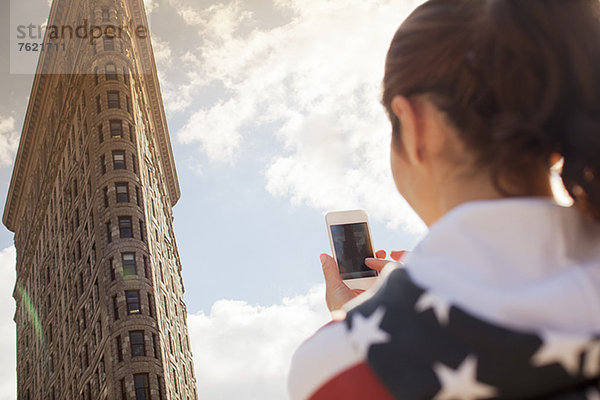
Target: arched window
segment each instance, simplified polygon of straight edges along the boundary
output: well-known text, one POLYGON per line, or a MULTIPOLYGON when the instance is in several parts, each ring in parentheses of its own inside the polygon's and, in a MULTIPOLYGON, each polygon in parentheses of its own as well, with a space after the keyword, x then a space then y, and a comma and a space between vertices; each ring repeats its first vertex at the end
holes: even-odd
POLYGON ((117 72, 116 67, 114 63, 108 63, 105 68, 106 75, 106 79, 109 80, 117 80, 117 72))

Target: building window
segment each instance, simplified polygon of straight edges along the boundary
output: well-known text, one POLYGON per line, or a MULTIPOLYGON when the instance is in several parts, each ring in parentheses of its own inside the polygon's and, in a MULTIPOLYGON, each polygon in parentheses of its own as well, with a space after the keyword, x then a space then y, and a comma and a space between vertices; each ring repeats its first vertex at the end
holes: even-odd
POLYGON ((104 174, 106 173, 106 159, 105 155, 102 155, 100 159, 101 163, 101 173, 104 174))
POLYGON ((126 95, 126 111, 130 113, 131 111, 131 107, 130 100, 129 96, 126 95))
POLYGON ((84 358, 83 362, 84 368, 87 368, 89 365, 89 355, 88 346, 89 345, 85 344, 83 354, 84 358))
POLYGON ((175 387, 175 388, 176 393, 179 393, 179 387, 178 382, 176 369, 174 367, 173 369, 173 380, 175 387))
POLYGON ((137 173, 137 161, 136 156, 132 154, 132 159, 133 171, 136 175, 137 173))
MULTIPOLYGON (((148 259, 146 256, 143 256, 143 262, 144 266, 145 276, 147 279, 151 279, 151 273, 149 264, 148 259)), ((140 227, 142 227, 141 225, 140 227)))
POLYGON ((152 337, 153 354, 156 359, 160 358, 159 357, 158 354, 157 337, 153 332, 152 337))
POLYGON ((105 8, 102 8, 102 22, 109 22, 110 18, 110 16, 109 9, 105 8))
POLYGON ((123 129, 122 124, 122 120, 110 120, 110 129, 111 137, 114 138, 121 138, 123 129))
POLYGON ((119 312, 118 307, 117 296, 115 295, 112 297, 113 305, 114 320, 118 320, 119 318, 119 312))
POLYGON ((133 125, 131 124, 129 124, 130 141, 135 144, 136 138, 135 130, 133 125))
POLYGON ((96 98, 97 114, 100 114, 102 110, 101 103, 101 101, 100 96, 97 96, 96 98))
POLYGON ((112 258, 109 259, 109 263, 110 277, 111 281, 115 281, 116 279, 116 272, 114 266, 114 259, 112 258))
MULTIPOLYGON (((101 341, 103 336, 102 327, 102 322, 100 318, 97 323, 97 328, 99 340, 101 341)), ((101 361, 102 373, 104 373, 104 361, 103 357, 101 361)))
POLYGON ((119 362, 122 361, 123 361, 123 357, 122 344, 121 336, 120 335, 116 337, 116 344, 117 358, 119 362))
POLYGON ((154 317, 154 312, 153 299, 151 294, 149 293, 147 294, 148 300, 148 307, 149 315, 150 317, 154 317))
POLYGON ((116 67, 114 63, 107 63, 105 67, 105 71, 106 79, 109 80, 117 80, 117 76, 116 67))
POLYGON ((148 374, 134 374, 134 379, 136 396, 136 400, 150 400, 149 381, 148 374))
POLYGON ((124 82, 128 87, 129 85, 129 75, 128 71, 126 67, 123 67, 123 74, 124 82))
MULTIPOLYGON (((83 330, 87 328, 87 323, 85 311, 85 307, 81 309, 81 329, 83 330)), ((83 282, 81 282, 83 276, 80 272, 80 291, 83 292, 83 282)))
POLYGON ((129 333, 131 349, 131 356, 134 357, 142 356, 146 356, 145 344, 144 339, 144 331, 130 331, 129 333))
POLYGON ((109 91, 107 92, 108 104, 108 108, 112 108, 112 109, 116 108, 120 108, 120 96, 118 91, 109 91))
POLYGON ((94 71, 94 75, 95 85, 98 85, 99 83, 98 67, 95 67, 94 71))
MULTIPOLYGON (((144 241, 144 231, 145 231, 143 222, 140 218, 139 222, 140 238, 141 241, 144 241)), ((146 277, 148 277, 147 275, 146 277)))
POLYGON ((103 143, 104 138, 103 137, 103 127, 101 123, 98 127, 98 137, 99 143, 103 143))
POLYGON ((125 379, 121 379, 120 381, 121 393, 121 399, 123 400, 127 400, 127 393, 125 383, 125 379))
POLYGON ((128 183, 119 182, 121 183, 115 183, 116 193, 116 199, 117 203, 124 203, 129 202, 129 198, 128 183))
POLYGON ((135 253, 130 252, 128 253, 122 253, 122 257, 123 273, 124 276, 134 275, 138 272, 136 270, 135 253))
POLYGON ((104 186, 103 191, 104 205, 106 209, 109 205, 108 190, 108 189, 109 188, 105 187, 104 186))
MULTIPOLYGON (((163 379, 161 376, 157 376, 158 385, 159 393, 159 400, 163 400, 163 379)), ((196 398, 197 396, 193 397, 196 398)))
POLYGON ((116 170, 122 169, 126 169, 125 155, 125 151, 114 151, 112 152, 113 160, 113 168, 116 170))
POLYGON ((107 238, 107 242, 110 243, 112 242, 112 230, 111 223, 110 221, 106 223, 106 230, 107 238))
POLYGON ((127 306, 127 311, 128 315, 135 314, 140 314, 141 312, 140 302, 139 291, 131 290, 127 291, 125 291, 127 306))
POLYGON ((138 186, 135 187, 136 195, 136 204, 141 207, 141 202, 140 191, 138 186))
POLYGON ((103 40, 104 47, 104 51, 114 51, 115 49, 114 43, 114 39, 111 37, 104 37, 103 40))
POLYGON ((118 217, 119 225, 120 238, 133 238, 132 219, 131 217, 118 217))
POLYGON ((99 371, 102 383, 105 379, 105 366, 104 357, 103 355, 99 362, 99 371))
POLYGON ((166 318, 169 318, 168 305, 166 297, 167 296, 163 294, 163 298, 164 310, 166 318))

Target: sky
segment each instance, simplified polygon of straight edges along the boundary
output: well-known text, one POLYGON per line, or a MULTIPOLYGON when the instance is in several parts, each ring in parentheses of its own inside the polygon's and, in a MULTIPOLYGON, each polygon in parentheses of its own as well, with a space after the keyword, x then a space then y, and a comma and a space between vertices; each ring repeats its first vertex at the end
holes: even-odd
MULTIPOLYGON (((291 355, 300 342, 329 320, 318 254, 330 251, 324 219, 327 210, 362 208, 369 214, 375 248, 390 250, 411 249, 425 233, 425 227, 395 189, 389 168, 389 123, 379 102, 385 54, 394 31, 420 0, 354 0, 145 0, 182 197, 174 209, 174 227, 182 262, 188 318, 200 399, 286 399, 285 381, 291 355)), ((33 76, 9 73, 9 2, 1 2, 2 38, 0 45, 0 199, 4 205, 33 76)), ((15 399, 15 360, 14 305, 15 254, 11 232, 2 227, 0 235, 0 317, 0 351, 6 359, 0 366, 0 400, 15 399)), ((10 0, 32 2, 32 19, 41 22, 48 16, 47 0, 10 0)))

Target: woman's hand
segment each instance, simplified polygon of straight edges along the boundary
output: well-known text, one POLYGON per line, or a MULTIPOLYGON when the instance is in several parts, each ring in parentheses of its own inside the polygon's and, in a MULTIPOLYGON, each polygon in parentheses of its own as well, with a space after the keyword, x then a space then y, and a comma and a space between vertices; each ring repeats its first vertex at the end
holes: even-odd
MULTIPOLYGON (((326 285, 326 302, 330 311, 339 310, 346 303, 364 291, 356 289, 350 289, 343 281, 340 276, 338 267, 335 260, 330 256, 326 254, 321 254, 320 258, 325 279, 326 285)), ((373 259, 369 258, 365 260, 366 266, 379 272, 390 262, 385 260, 386 252, 380 249, 376 254, 377 258, 373 259)), ((391 251, 390 256, 393 260, 398 261, 405 252, 403 251, 391 251)))
MULTIPOLYGON (((386 250, 380 250, 376 252, 376 258, 367 258, 364 263, 370 268, 378 271, 379 273, 390 261, 385 260, 386 256, 386 250)), ((407 251, 391 251, 390 256, 394 261, 399 261, 407 251)))

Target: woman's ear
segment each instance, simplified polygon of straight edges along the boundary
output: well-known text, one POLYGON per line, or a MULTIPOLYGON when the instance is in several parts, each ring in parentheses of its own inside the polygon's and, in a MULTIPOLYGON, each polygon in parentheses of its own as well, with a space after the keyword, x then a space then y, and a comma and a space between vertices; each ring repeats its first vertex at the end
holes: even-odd
POLYGON ((408 157, 408 162, 420 164, 423 160, 423 154, 422 149, 423 143, 417 110, 412 101, 403 96, 399 95, 393 98, 391 105, 393 112, 400 121, 401 129, 401 133, 400 137, 401 147, 408 157))

